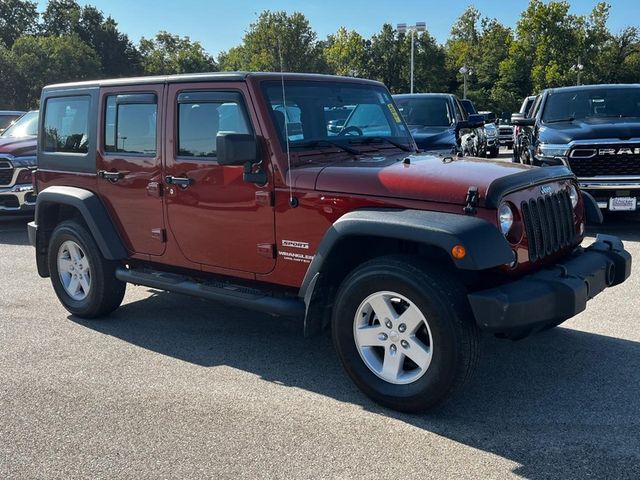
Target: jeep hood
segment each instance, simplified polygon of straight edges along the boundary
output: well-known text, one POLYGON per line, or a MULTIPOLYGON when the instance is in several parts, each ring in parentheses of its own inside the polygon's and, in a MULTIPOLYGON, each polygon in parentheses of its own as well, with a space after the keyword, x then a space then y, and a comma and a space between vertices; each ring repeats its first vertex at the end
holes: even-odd
POLYGON ((508 176, 517 175, 517 183, 526 184, 531 180, 526 177, 537 170, 525 165, 467 157, 461 158, 444 157, 426 154, 397 155, 370 157, 333 163, 320 170, 314 186, 318 191, 386 197, 459 204, 464 204, 469 186, 477 186, 480 196, 480 205, 484 204, 488 189, 493 182, 508 176))
POLYGON ((0 138, 0 154, 9 154, 15 157, 26 156, 36 156, 37 137, 8 137, 6 138, 0 138))
POLYGON ((620 141, 635 138, 640 138, 640 119, 636 118, 593 118, 553 124, 547 124, 540 129, 539 139, 542 143, 559 144, 565 144, 575 140, 591 140, 591 139, 620 141))

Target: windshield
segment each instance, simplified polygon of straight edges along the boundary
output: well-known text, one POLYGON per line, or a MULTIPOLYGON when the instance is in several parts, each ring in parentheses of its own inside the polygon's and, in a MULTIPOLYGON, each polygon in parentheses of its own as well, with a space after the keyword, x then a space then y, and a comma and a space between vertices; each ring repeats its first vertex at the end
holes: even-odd
POLYGON ((467 114, 476 114, 478 113, 473 104, 470 100, 468 100, 464 99, 460 101, 464 108, 467 114))
POLYGON ((396 102, 408 125, 412 126, 431 127, 449 127, 454 121, 455 117, 449 102, 446 97, 429 97, 417 98, 397 98, 396 102))
POLYGON ((4 131, 0 137, 4 138, 9 137, 19 137, 36 136, 38 127, 38 111, 33 111, 27 113, 22 116, 12 125, 4 131))
POLYGON ((618 88, 614 87, 608 88, 599 87, 597 88, 576 90, 572 91, 552 93, 547 97, 542 119, 545 122, 569 121, 592 118, 609 118, 640 117, 640 88, 618 88))
POLYGON ((20 117, 20 114, 0 114, 0 130, 4 129, 11 125, 11 123, 15 120, 20 117))
MULTIPOLYGON (((337 82, 297 81, 285 81, 285 99, 280 81, 264 83, 264 93, 270 109, 272 118, 283 145, 286 134, 292 148, 302 148, 312 146, 327 147, 359 143, 368 143, 373 139, 386 139, 399 144, 411 146, 413 141, 387 90, 374 85, 337 82)), ((379 145, 392 145, 388 141, 379 145)))

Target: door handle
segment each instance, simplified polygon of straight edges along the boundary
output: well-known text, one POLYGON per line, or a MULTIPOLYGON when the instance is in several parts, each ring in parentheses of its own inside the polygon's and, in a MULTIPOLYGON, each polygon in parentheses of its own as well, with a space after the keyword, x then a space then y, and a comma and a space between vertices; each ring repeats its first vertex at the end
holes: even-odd
POLYGON ((101 170, 97 172, 97 176, 115 183, 116 182, 124 177, 124 173, 117 171, 109 171, 101 170))
POLYGON ((191 185, 193 184, 193 180, 187 177, 175 177, 170 175, 165 177, 166 184, 179 186, 182 188, 186 188, 191 185))

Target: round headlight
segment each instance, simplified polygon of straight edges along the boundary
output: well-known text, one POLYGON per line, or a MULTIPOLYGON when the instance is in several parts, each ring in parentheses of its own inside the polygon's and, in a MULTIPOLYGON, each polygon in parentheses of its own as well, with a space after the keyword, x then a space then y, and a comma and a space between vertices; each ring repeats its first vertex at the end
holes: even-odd
POLYGON ((513 224, 514 218, 513 212, 511 208, 508 203, 504 203, 500 205, 498 212, 498 219, 500 226, 501 231, 504 236, 508 234, 513 224))
POLYGON ((578 201, 578 195, 579 195, 578 191, 574 185, 571 185, 569 189, 569 194, 572 206, 574 209, 577 205, 578 201))

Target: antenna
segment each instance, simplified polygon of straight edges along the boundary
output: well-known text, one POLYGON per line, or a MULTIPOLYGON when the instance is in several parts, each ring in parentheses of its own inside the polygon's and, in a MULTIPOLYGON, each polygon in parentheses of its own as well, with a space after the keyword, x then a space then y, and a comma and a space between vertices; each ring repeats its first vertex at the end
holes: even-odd
POLYGON ((298 207, 298 200, 293 195, 291 172, 290 143, 288 129, 289 119, 287 105, 286 101, 285 84, 283 66, 283 59, 280 38, 278 38, 278 50, 280 63, 280 67, 282 91, 282 97, 283 101, 285 122, 284 121, 286 149, 288 170, 287 174, 289 189, 289 205, 293 208, 298 207))

